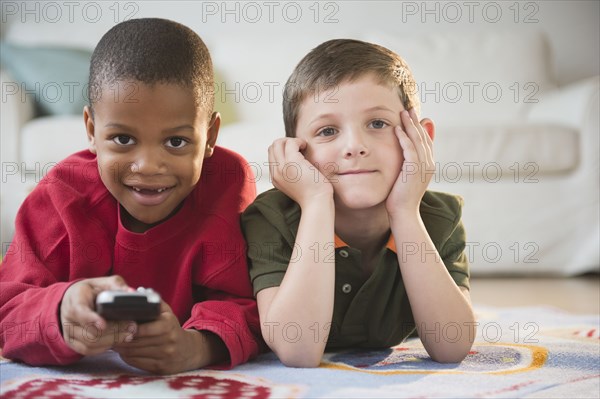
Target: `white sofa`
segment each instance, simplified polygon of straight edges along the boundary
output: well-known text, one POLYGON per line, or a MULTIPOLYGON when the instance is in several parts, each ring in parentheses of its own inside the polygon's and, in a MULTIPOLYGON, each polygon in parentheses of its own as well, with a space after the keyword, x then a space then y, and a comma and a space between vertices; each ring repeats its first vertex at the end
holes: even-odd
MULTIPOLYGON (((467 253, 475 275, 506 274, 543 274, 570 275, 599 270, 599 113, 599 76, 593 76, 566 86, 559 86, 552 76, 552 61, 545 36, 534 30, 525 33, 494 29, 480 34, 428 35, 398 37, 382 29, 364 31, 335 32, 337 37, 352 37, 385 45, 405 58, 415 74, 422 101, 422 114, 436 120, 435 156, 439 167, 430 189, 449 191, 460 195, 465 199, 464 220, 468 235, 467 253)), ((220 109, 235 113, 235 122, 223 125, 218 143, 243 154, 257 176, 258 192, 271 188, 266 164, 268 144, 284 134, 281 112, 282 87, 294 66, 306 52, 329 37, 298 30, 274 41, 272 36, 254 36, 251 44, 236 34, 222 34, 206 39, 217 70, 225 79, 216 92, 220 109)), ((23 101, 20 94, 12 93, 2 100, 2 124, 1 128, 3 172, 1 202, 3 251, 12 234, 14 216, 21 201, 51 165, 73 152, 87 146, 81 115, 35 118, 31 100, 23 101)), ((95 25, 90 33, 67 38, 67 32, 35 32, 45 29, 42 25, 25 30, 22 24, 5 27, 4 40, 23 45, 46 44, 63 40, 91 49, 103 31, 95 25)), ((2 70, 2 82, 13 82, 14 78, 2 70)), ((183 22, 201 31, 201 25, 195 26, 182 18, 183 22)))

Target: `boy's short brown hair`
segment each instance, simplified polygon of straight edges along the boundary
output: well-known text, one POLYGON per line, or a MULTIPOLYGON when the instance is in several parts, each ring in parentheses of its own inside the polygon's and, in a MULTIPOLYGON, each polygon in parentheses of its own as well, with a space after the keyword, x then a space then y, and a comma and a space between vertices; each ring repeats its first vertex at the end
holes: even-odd
POLYGON ((406 62, 394 52, 384 47, 374 44, 352 39, 335 39, 323 43, 312 50, 300 61, 286 83, 283 95, 283 105, 284 123, 287 137, 295 137, 296 127, 300 106, 304 99, 315 94, 328 90, 346 81, 352 81, 370 73, 374 75, 377 81, 384 85, 398 88, 399 95, 405 109, 414 108, 419 111, 419 102, 417 97, 415 80, 406 62))

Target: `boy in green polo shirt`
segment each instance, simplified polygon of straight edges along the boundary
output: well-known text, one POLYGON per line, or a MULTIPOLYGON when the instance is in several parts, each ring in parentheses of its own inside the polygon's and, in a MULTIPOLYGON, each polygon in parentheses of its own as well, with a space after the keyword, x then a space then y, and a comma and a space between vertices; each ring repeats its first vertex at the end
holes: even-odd
POLYGON ((354 40, 332 40, 319 45, 300 61, 285 86, 283 109, 287 137, 276 140, 269 148, 270 173, 276 188, 260 195, 242 216, 242 225, 249 249, 250 273, 257 298, 263 337, 284 364, 296 367, 318 367, 326 348, 354 347, 377 348, 397 345, 416 329, 429 355, 437 362, 461 362, 468 353, 475 337, 475 323, 469 295, 469 272, 465 253, 465 232, 460 220, 462 201, 453 195, 426 191, 435 169, 432 148, 435 127, 430 119, 418 120, 418 101, 413 77, 406 63, 396 54, 380 46, 354 40))

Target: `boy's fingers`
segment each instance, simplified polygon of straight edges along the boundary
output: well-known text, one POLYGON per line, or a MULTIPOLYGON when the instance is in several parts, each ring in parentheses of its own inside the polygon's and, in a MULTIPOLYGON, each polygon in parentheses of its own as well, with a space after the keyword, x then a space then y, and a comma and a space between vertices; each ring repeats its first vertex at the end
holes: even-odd
POLYGON ((413 141, 419 157, 420 167, 425 177, 434 173, 435 171, 435 165, 433 160, 432 141, 425 129, 419 122, 418 117, 413 107, 407 112, 414 130, 411 129, 413 141))
MULTIPOLYGON (((136 323, 136 336, 145 337, 150 336, 161 335, 170 329, 169 324, 170 319, 176 320, 176 317, 167 303, 163 301, 161 301, 160 315, 158 319, 138 325, 136 323)), ((179 324, 178 319, 176 322, 178 326, 179 324)))
POLYGON ((415 111, 414 108, 410 108, 408 111, 409 115, 410 116, 412 121, 415 125, 416 126, 420 126, 419 121, 415 111))
POLYGON ((115 275, 115 276, 95 278, 83 280, 76 283, 68 289, 63 298, 63 302, 61 305, 61 318, 84 327, 92 324, 101 329, 106 328, 106 321, 99 315, 95 311, 95 299, 99 292, 106 290, 132 290, 121 276, 115 275))
MULTIPOLYGON (((433 158, 433 142, 427 131, 418 119, 418 116, 413 107, 409 111, 412 120, 421 138, 427 159, 428 164, 433 158)), ((429 121, 427 122, 432 123, 430 119, 425 118, 424 121, 429 121)))
POLYGON ((284 150, 286 163, 293 162, 299 158, 304 156, 299 152, 302 151, 303 141, 299 139, 290 139, 285 142, 284 150))
POLYGON ((173 313, 172 310, 168 304, 163 300, 161 300, 160 307, 160 313, 164 313, 168 312, 169 313, 173 313))
POLYGON ((73 308, 73 312, 69 315, 72 317, 66 317, 70 320, 74 321, 78 324, 85 327, 89 325, 93 325, 101 329, 106 327, 106 321, 94 311, 87 306, 81 305, 77 305, 73 308))
POLYGON ((411 108, 408 112, 414 126, 420 138, 424 145, 426 145, 428 135, 424 128, 421 125, 418 119, 418 117, 414 108, 411 108))
POLYGON ((293 146, 291 146, 292 153, 295 157, 296 156, 298 155, 293 153, 297 152, 301 152, 304 151, 307 147, 308 144, 307 141, 301 138, 290 138, 287 143, 293 143, 293 146))
POLYGON ((273 143, 269 149, 270 162, 277 164, 270 166, 271 175, 274 182, 280 182, 285 178, 284 173, 289 166, 290 163, 298 162, 299 158, 304 158, 301 152, 302 148, 306 148, 306 143, 304 140, 296 138, 283 138, 275 141, 273 143))
POLYGON ((89 284, 80 282, 70 288, 68 294, 63 297, 63 302, 61 305, 61 318, 70 322, 81 325, 90 324, 95 324, 100 328, 104 327, 105 322, 94 310, 94 294, 93 289, 89 284))
POLYGON ((119 321, 117 322, 108 322, 106 327, 100 331, 101 335, 99 337, 103 346, 113 347, 115 345, 122 343, 131 342, 134 338, 138 328, 137 323, 130 321, 119 321))
MULTIPOLYGON (((122 343, 129 343, 133 341, 137 332, 139 328, 138 324, 132 321, 121 321, 117 323, 111 323, 116 325, 113 330, 113 341, 111 346, 122 343)), ((108 331, 108 327, 107 329, 104 331, 108 331)))
POLYGON ((120 355, 129 359, 137 359, 141 361, 143 359, 155 359, 161 356, 161 345, 151 345, 147 344, 142 346, 122 345, 114 349, 120 354, 120 355))
POLYGON ((132 340, 128 342, 124 341, 120 341, 114 348, 120 353, 126 353, 132 354, 134 350, 138 350, 141 348, 146 348, 149 346, 154 346, 158 347, 165 344, 165 338, 162 336, 155 336, 141 337, 135 336, 132 340))
POLYGON ((82 325, 69 325, 65 326, 66 339, 69 346, 79 353, 85 355, 92 355, 101 353, 120 343, 130 342, 133 338, 133 332, 136 328, 131 328, 132 322, 109 322, 104 328, 100 328, 94 324, 89 323, 82 325))
POLYGON ((416 152, 419 160, 424 162, 426 158, 426 154, 422 136, 418 129, 414 124, 414 121, 408 111, 402 111, 401 114, 402 121, 405 128, 404 130, 413 143, 416 152))
POLYGON ((158 364, 160 361, 160 359, 153 358, 151 353, 149 357, 143 357, 135 355, 129 356, 120 354, 123 360, 128 364, 134 367, 144 370, 152 372, 156 372, 158 368, 158 364))
POLYGON ((136 335, 141 337, 160 336, 165 334, 172 330, 176 326, 177 328, 181 328, 179 322, 174 314, 170 311, 168 312, 163 312, 157 320, 145 323, 138 326, 137 333, 136 335))
POLYGON ((90 327, 85 329, 83 338, 85 339, 90 347, 94 347, 102 348, 105 350, 114 346, 120 343, 130 342, 134 337, 136 330, 135 322, 125 321, 121 321, 119 322, 111 322, 107 323, 106 327, 102 329, 97 329, 90 327))
POLYGON ((301 138, 295 138, 295 139, 298 144, 300 152, 301 151, 305 150, 307 148, 308 142, 305 140, 301 138))
POLYGON ((276 162, 274 154, 273 144, 271 144, 268 148, 268 158, 269 164, 268 164, 270 176, 272 180, 275 172, 275 168, 274 163, 276 162))
POLYGON ((281 138, 277 140, 275 140, 269 148, 269 166, 271 177, 273 182, 277 182, 280 177, 280 169, 283 161, 281 145, 282 146, 281 138))
POLYGON ((398 138, 403 151, 404 162, 413 162, 413 163, 418 161, 413 143, 404 130, 400 126, 396 126, 395 132, 398 138))
POLYGON ((279 163, 279 165, 274 166, 279 170, 281 167, 283 162, 285 162, 284 151, 284 146, 285 142, 284 139, 278 139, 273 143, 272 148, 273 153, 274 157, 274 161, 279 163))
POLYGON ((127 290, 125 291, 133 290, 133 288, 129 287, 125 281, 122 277, 118 275, 97 278, 89 280, 89 284, 96 290, 100 291, 105 290, 127 290))
MULTIPOLYGON (((79 338, 81 339, 71 339, 69 342, 69 346, 75 351, 80 354, 85 355, 93 355, 101 353, 110 348, 108 347, 104 347, 93 345, 89 345, 89 340, 79 338)), ((82 337, 83 331, 78 331, 75 333, 77 337, 82 337)))

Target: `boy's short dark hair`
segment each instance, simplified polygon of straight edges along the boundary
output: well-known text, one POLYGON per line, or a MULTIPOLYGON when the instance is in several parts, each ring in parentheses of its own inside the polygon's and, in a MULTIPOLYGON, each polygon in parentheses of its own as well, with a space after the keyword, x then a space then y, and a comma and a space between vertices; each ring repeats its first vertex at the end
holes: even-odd
POLYGON ((297 123, 300 105, 305 98, 330 89, 346 81, 353 81, 369 73, 373 74, 378 82, 384 85, 398 88, 399 95, 405 109, 414 108, 419 111, 419 102, 417 97, 415 80, 406 62, 394 52, 382 46, 357 40, 347 39, 335 39, 323 43, 312 50, 299 62, 285 85, 283 99, 283 105, 284 123, 287 137, 295 137, 297 123))
POLYGON ((114 26, 100 40, 91 57, 89 80, 89 107, 100 98, 103 86, 122 81, 131 80, 151 85, 157 83, 177 84, 192 89, 196 95, 198 105, 204 107, 210 116, 213 112, 214 100, 214 81, 212 61, 208 50, 201 38, 192 29, 173 21, 156 18, 145 18, 125 21, 114 26))

